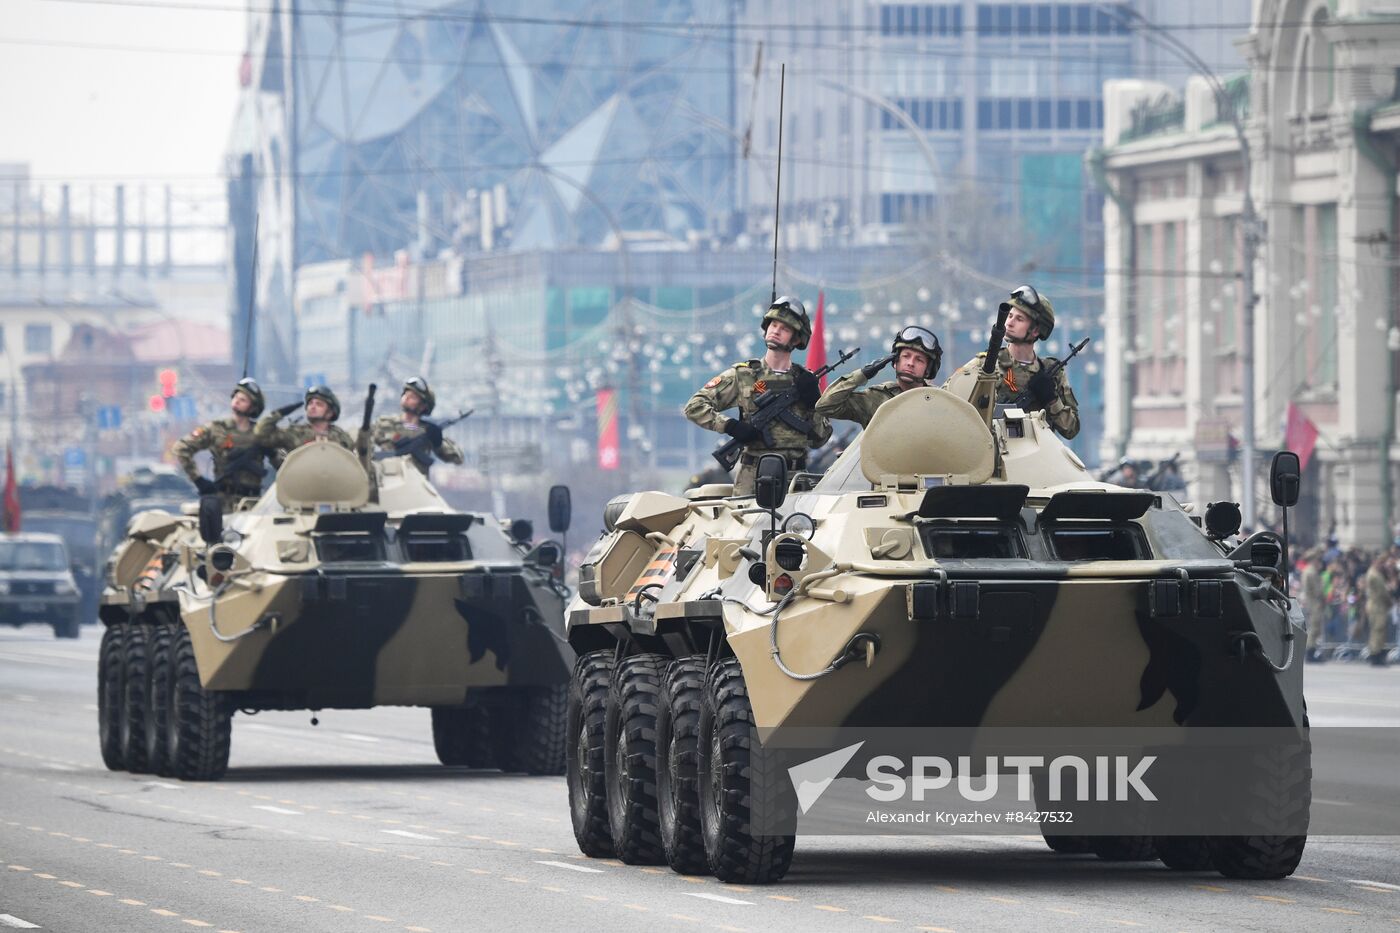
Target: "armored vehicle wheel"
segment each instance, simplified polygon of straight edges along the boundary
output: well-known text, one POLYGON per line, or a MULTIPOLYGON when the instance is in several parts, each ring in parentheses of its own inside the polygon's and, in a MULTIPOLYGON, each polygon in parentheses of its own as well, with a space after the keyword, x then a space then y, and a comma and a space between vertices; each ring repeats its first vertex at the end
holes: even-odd
POLYGON ((1204 871, 1212 869, 1213 865, 1208 840, 1202 836, 1158 836, 1155 840, 1155 847, 1158 858, 1170 869, 1182 871, 1204 871))
POLYGON ((710 869, 722 882, 759 884, 778 881, 786 874, 793 856, 796 834, 762 835, 762 829, 795 826, 796 801, 787 775, 776 771, 770 756, 753 756, 753 715, 740 665, 735 657, 719 660, 709 669, 698 729, 698 781, 702 830, 710 869))
POLYGON ((147 754, 147 720, 150 715, 149 694, 149 629, 145 625, 133 624, 126 627, 123 657, 124 710, 122 747, 125 766, 128 771, 139 774, 150 772, 147 754))
POLYGON ((494 767, 495 758, 490 739, 489 711, 481 704, 462 707, 435 707, 431 709, 432 729, 435 749, 440 762, 447 766, 464 766, 476 768, 494 767))
POLYGON ((609 829, 616 857, 627 864, 650 865, 663 863, 665 859, 660 836, 657 807, 657 720, 660 707, 661 686, 669 658, 656 654, 641 654, 623 659, 614 670, 606 707, 604 759, 609 829))
POLYGON ((1043 838, 1048 848, 1056 854, 1085 854, 1090 852, 1090 837, 1084 836, 1062 835, 1052 830, 1046 825, 1042 823, 1041 830, 1043 838))
POLYGON ((1089 848, 1100 858, 1107 861, 1146 861, 1155 858, 1154 837, 1143 835, 1088 836, 1089 848))
MULTIPOLYGON (((1268 808, 1270 826, 1287 823, 1306 830, 1311 802, 1311 781, 1310 750, 1305 747, 1292 749, 1275 749, 1256 758, 1256 775, 1241 788, 1268 808)), ((1212 836, 1208 839, 1215 869, 1227 877, 1248 880, 1278 879, 1292 875, 1301 859, 1307 840, 1306 833, 1297 835, 1212 836)), ((1304 728, 1309 725, 1304 712, 1304 728)))
POLYGON ((172 668, 171 691, 171 719, 169 733, 169 764, 172 775, 185 780, 216 780, 226 773, 231 739, 231 708, 223 697, 202 687, 191 641, 187 630, 180 625, 173 636, 170 654, 172 668))
POLYGON ((80 634, 80 620, 76 609, 73 614, 53 622, 53 630, 56 638, 77 639, 80 634))
POLYGON ((1296 836, 1245 836, 1211 837, 1209 842, 1212 862, 1216 870, 1227 877, 1245 880, 1268 880, 1284 878, 1293 873, 1301 859, 1307 839, 1306 835, 1296 836))
POLYGON ((171 648, 173 629, 163 624, 152 627, 148 636, 148 669, 149 679, 147 689, 148 705, 145 738, 147 764, 151 771, 161 776, 170 776, 169 736, 171 719, 171 681, 172 675, 171 648))
POLYGON ((661 839, 667 862, 677 872, 683 874, 706 874, 709 870, 701 827, 697 781, 698 755, 697 741, 700 712, 703 702, 705 665, 702 657, 684 657, 672 664, 664 680, 656 727, 658 816, 661 839))
POLYGON ((514 688, 509 704, 498 709, 492 725, 497 729, 501 741, 498 745, 499 763, 503 770, 536 775, 558 775, 564 773, 566 748, 568 742, 567 723, 568 687, 560 685, 514 688))
POLYGON ((581 655, 576 661, 568 698, 568 754, 566 770, 573 830, 581 852, 592 857, 609 857, 614 854, 608 821, 605 774, 605 724, 608 693, 614 662, 614 650, 605 649, 581 655))
POLYGON ((107 626, 103 634, 99 651, 98 678, 98 717, 100 749, 104 764, 110 770, 117 771, 125 769, 123 741, 124 700, 123 661, 124 649, 123 640, 124 626, 107 626))

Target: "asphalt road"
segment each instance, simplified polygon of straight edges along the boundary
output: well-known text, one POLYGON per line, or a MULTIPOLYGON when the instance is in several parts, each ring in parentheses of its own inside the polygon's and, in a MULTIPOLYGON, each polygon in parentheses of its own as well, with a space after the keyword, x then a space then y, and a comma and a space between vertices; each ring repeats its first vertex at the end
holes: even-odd
MULTIPOLYGON (((274 713, 235 717, 231 771, 220 783, 188 783, 106 771, 97 753, 95 692, 98 631, 87 627, 77 642, 54 641, 44 629, 0 630, 0 927, 60 931, 296 931, 637 930, 986 930, 990 929, 1157 930, 1400 929, 1400 839, 1390 837, 1311 838, 1297 875, 1280 882, 1236 882, 1214 874, 1172 873, 1158 863, 1110 864, 1088 856, 1054 856, 1037 836, 802 837, 789 878, 773 887, 744 887, 579 857, 570 831, 563 778, 530 778, 444 768, 435 763, 427 711, 403 709, 323 713, 316 728, 306 714, 274 713)), ((1307 669, 1313 724, 1400 726, 1400 670, 1333 663, 1307 669)))

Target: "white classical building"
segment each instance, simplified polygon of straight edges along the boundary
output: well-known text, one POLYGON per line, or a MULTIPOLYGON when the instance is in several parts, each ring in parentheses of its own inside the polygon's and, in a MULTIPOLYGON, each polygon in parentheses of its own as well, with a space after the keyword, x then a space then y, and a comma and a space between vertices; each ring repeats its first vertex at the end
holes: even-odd
MULTIPOLYGON (((1400 350, 1400 325, 1396 313, 1396 197, 1400 144, 1400 7, 1366 0, 1255 0, 1251 31, 1237 41, 1250 69, 1223 82, 1251 151, 1248 181, 1260 225, 1252 341, 1255 368, 1256 496, 1264 520, 1273 515, 1265 478, 1270 454, 1282 446, 1290 401, 1316 425, 1320 436, 1307 470, 1297 529, 1308 540, 1334 532, 1344 544, 1373 547, 1391 541, 1396 523, 1396 352, 1400 350)), ((1194 501, 1241 500, 1240 462, 1231 448, 1242 435, 1242 342, 1248 337, 1240 269, 1246 249, 1241 222, 1244 178, 1239 133, 1204 78, 1195 78, 1182 96, 1147 81, 1111 81, 1105 85, 1104 147, 1089 158, 1113 192, 1105 204, 1106 281, 1105 424, 1102 455, 1163 458, 1180 451, 1194 501)))

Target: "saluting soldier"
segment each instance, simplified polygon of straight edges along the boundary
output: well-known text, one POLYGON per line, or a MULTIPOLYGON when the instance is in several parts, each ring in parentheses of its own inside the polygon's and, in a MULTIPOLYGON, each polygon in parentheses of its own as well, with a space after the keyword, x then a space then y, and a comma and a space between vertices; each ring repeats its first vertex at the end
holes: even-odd
MULTIPOLYGON (((1005 326, 1005 344, 998 357, 996 403, 1011 403, 1023 392, 1030 391, 1033 400, 1025 407, 1029 411, 1045 410, 1051 428, 1069 440, 1081 430, 1077 402, 1062 367, 1052 378, 1046 371, 1058 361, 1050 357, 1038 357, 1035 350, 1035 341, 1048 339, 1055 326, 1054 308, 1048 298, 1029 285, 1023 285, 1012 291, 1010 299, 999 306, 1008 310, 1005 326)), ((980 370, 986 352, 982 352, 962 367, 960 373, 974 374, 980 370)))
POLYGON ((433 456, 447 463, 460 464, 464 462, 463 452, 454 442, 444 436, 440 426, 424 419, 435 409, 435 395, 426 380, 417 375, 405 381, 400 401, 402 413, 398 416, 388 415, 378 417, 372 427, 372 442, 375 449, 395 455, 409 454, 420 471, 427 476, 433 456))
POLYGON ((748 496, 754 493, 758 457, 772 452, 784 456, 791 471, 804 469, 808 450, 823 445, 832 433, 828 420, 814 409, 821 394, 818 381, 813 374, 791 360, 792 351, 806 348, 811 336, 811 323, 801 302, 785 295, 775 300, 760 322, 767 350, 762 358, 739 363, 714 377, 692 396, 683 409, 687 418, 703 428, 727 434, 745 444, 734 486, 734 496, 748 496), (788 410, 812 427, 806 435, 777 418, 767 426, 773 442, 769 445, 762 432, 744 419, 751 417, 763 393, 782 391, 795 386, 800 400, 788 410), (738 407, 740 418, 729 417, 723 412, 738 407))
POLYGON ((921 326, 911 325, 902 329, 893 341, 890 354, 840 378, 829 386, 816 405, 816 411, 827 418, 854 421, 866 428, 880 406, 904 391, 928 385, 936 376, 940 368, 942 353, 941 345, 933 332, 921 326), (886 366, 894 363, 895 379, 861 389, 886 366))
POLYGON ((260 496, 265 452, 256 439, 254 422, 262 413, 265 406, 264 395, 255 380, 245 377, 238 382, 231 393, 230 406, 231 416, 214 420, 195 429, 172 446, 172 453, 201 495, 220 495, 224 511, 231 511, 242 498, 260 496), (195 453, 208 449, 213 459, 213 479, 201 475, 195 461, 195 453))
POLYGON ((273 411, 261 419, 255 427, 255 434, 260 444, 268 450, 275 463, 280 466, 287 453, 300 446, 320 440, 338 444, 354 453, 356 446, 351 436, 333 423, 340 417, 341 406, 333 391, 326 385, 316 385, 307 389, 303 401, 289 404, 273 411), (304 422, 281 427, 278 422, 304 404, 307 418, 304 422))

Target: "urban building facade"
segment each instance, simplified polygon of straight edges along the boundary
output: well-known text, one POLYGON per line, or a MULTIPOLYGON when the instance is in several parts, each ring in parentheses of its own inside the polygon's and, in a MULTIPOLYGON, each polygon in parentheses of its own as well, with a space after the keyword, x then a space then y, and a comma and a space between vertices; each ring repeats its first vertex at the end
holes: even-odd
POLYGON ((1105 204, 1107 344, 1104 456, 1166 457, 1182 451, 1194 501, 1241 500, 1244 482, 1254 483, 1257 501, 1268 507, 1267 454, 1317 428, 1318 438, 1307 465, 1300 523, 1307 538, 1335 535, 1348 545, 1378 546, 1394 537, 1395 353, 1400 347, 1395 310, 1397 145, 1400 141, 1400 101, 1396 94, 1396 66, 1400 59, 1400 16, 1368 0, 1257 3, 1254 22, 1237 43, 1248 59, 1248 72, 1225 82, 1223 98, 1198 78, 1180 96, 1167 87, 1140 82, 1112 82, 1106 90, 1105 149, 1090 160, 1100 165, 1114 195, 1105 204), (1245 256, 1242 146, 1227 107, 1236 109, 1249 148, 1248 185, 1259 219, 1252 329, 1241 274, 1245 256), (1238 450, 1247 411, 1252 409, 1258 451, 1256 475, 1242 476, 1238 450), (1247 405, 1244 382, 1246 349, 1253 350, 1254 391, 1247 405), (1285 434, 1291 412, 1295 433, 1285 434))

